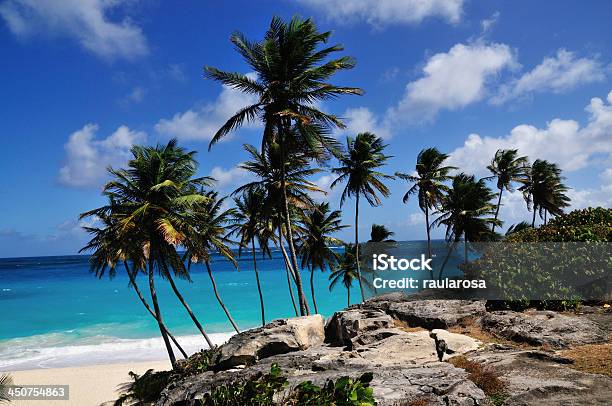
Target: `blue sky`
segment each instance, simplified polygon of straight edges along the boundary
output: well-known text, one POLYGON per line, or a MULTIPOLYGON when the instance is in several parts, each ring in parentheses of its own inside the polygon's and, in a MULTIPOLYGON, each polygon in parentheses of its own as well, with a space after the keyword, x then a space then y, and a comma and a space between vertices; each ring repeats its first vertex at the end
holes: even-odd
MULTIPOLYGON (((126 162, 130 143, 160 143, 177 136, 182 144, 199 152, 200 174, 217 176, 220 189, 227 194, 248 177, 235 166, 245 159, 242 143, 258 143, 258 127, 245 128, 207 153, 210 133, 249 98, 201 77, 204 64, 245 73, 249 72, 227 39, 235 29, 260 40, 273 14, 288 18, 295 14, 313 17, 322 30, 333 30, 332 41, 344 44, 346 54, 356 57, 357 68, 337 75, 336 84, 362 86, 367 94, 326 103, 322 107, 345 118, 348 128, 340 137, 369 129, 386 138, 392 156, 387 172, 412 172, 418 150, 431 145, 451 154, 451 163, 481 177, 496 148, 519 148, 524 155, 556 161, 564 169, 574 206, 612 205, 612 52, 609 35, 612 4, 607 1, 572 2, 568 1, 511 2, 462 0, 307 0, 210 1, 98 0, 0 0, 0 41, 3 56, 0 65, 0 135, 4 152, 0 161, 0 257, 75 254, 85 240, 77 214, 104 203, 100 195, 107 165, 119 166, 126 162)), ((376 221, 394 230, 398 239, 421 239, 424 234, 423 218, 414 202, 404 205, 400 200, 408 185, 397 180, 390 185, 393 193, 382 207, 362 209, 362 234, 376 221)), ((521 198, 517 193, 505 196, 502 217, 508 225, 530 217, 521 198)), ((331 181, 330 173, 321 173, 312 179, 325 189, 331 181)), ((344 205, 345 222, 352 222, 353 202, 344 205)), ((332 206, 338 207, 339 190, 330 191, 332 206)), ((351 239, 351 229, 339 237, 351 239)))

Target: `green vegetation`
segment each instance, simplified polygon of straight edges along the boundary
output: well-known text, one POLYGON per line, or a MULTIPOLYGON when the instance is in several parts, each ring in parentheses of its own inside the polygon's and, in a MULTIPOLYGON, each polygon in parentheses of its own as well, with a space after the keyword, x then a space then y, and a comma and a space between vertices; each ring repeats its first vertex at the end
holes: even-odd
POLYGON ((123 384, 120 390, 121 394, 114 404, 116 406, 121 406, 125 404, 130 405, 142 405, 154 402, 159 399, 161 393, 171 380, 173 371, 163 371, 155 372, 150 368, 145 374, 141 375, 130 372, 129 374, 133 381, 123 384))
POLYGON ((205 394, 201 402, 202 406, 272 406, 276 405, 293 406, 316 406, 325 405, 348 406, 375 406, 376 402, 373 396, 373 392, 369 385, 372 379, 372 373, 367 373, 356 379, 342 377, 335 381, 328 380, 322 388, 309 381, 303 382, 292 388, 288 388, 288 382, 277 364, 273 364, 269 374, 258 374, 246 380, 238 380, 231 383, 214 387, 210 392, 205 394))
POLYGON ((10 397, 8 393, 8 386, 13 385, 13 381, 12 377, 8 374, 5 373, 0 375, 0 404, 5 403, 9 403, 10 401, 10 397))

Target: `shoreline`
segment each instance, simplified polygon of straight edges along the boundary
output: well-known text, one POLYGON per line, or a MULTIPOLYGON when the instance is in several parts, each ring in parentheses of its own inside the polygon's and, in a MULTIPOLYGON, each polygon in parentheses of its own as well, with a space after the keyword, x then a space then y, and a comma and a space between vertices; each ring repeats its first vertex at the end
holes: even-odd
MULTIPOLYGON (((170 364, 168 360, 157 360, 155 361, 127 362, 53 368, 41 368, 11 372, 15 385, 69 385, 69 400, 52 400, 53 405, 70 406, 102 405, 111 405, 119 396, 117 390, 118 386, 131 380, 128 372, 132 371, 140 375, 151 369, 158 371, 170 369, 170 364)), ((13 400, 10 405, 23 406, 37 406, 46 402, 38 400, 13 400)))

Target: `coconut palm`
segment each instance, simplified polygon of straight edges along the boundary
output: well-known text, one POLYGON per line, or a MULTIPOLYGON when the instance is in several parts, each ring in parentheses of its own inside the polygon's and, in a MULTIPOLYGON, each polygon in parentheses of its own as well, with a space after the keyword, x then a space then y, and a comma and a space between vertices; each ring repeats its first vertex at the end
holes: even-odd
POLYGON ((396 242, 392 239, 391 238, 395 233, 387 229, 385 225, 373 224, 372 225, 370 236, 370 240, 367 242, 396 242))
MULTIPOLYGON (((359 280, 360 277, 357 271, 357 263, 355 253, 355 248, 353 244, 345 244, 342 254, 337 254, 337 263, 335 267, 331 272, 329 277, 330 283, 329 290, 332 291, 340 282, 347 290, 347 306, 350 306, 351 302, 350 291, 354 280, 359 280)), ((364 279, 360 282, 368 286, 368 287, 372 287, 371 283, 368 280, 364 279)))
POLYGON ((556 164, 543 160, 537 159, 532 165, 528 173, 528 176, 523 185, 519 189, 522 193, 529 210, 533 210, 533 216, 531 226, 535 227, 536 212, 539 212, 541 218, 545 217, 547 213, 558 215, 563 213, 563 209, 568 206, 570 200, 565 193, 568 189, 563 183, 563 178, 561 175, 561 171, 556 164))
POLYGON ((432 258, 432 253, 430 231, 431 228, 429 216, 431 210, 435 210, 439 208, 444 195, 448 188, 444 183, 450 179, 449 172, 457 168, 450 166, 443 166, 444 161, 448 158, 448 155, 442 153, 435 148, 428 148, 422 150, 418 155, 415 170, 415 174, 409 174, 396 172, 396 176, 414 184, 403 197, 403 202, 407 203, 411 195, 417 194, 418 202, 420 208, 425 215, 427 242, 428 258, 432 258))
MULTIPOLYGON (((361 89, 350 87, 341 87, 330 84, 328 80, 336 73, 354 67, 353 59, 346 56, 330 59, 336 53, 344 49, 339 45, 325 46, 332 33, 318 31, 312 20, 295 17, 288 23, 274 16, 262 42, 249 41, 242 33, 234 33, 230 38, 236 50, 257 76, 228 72, 211 67, 205 67, 206 76, 257 98, 252 104, 242 108, 228 120, 213 136, 209 148, 245 123, 258 120, 264 123, 262 150, 269 144, 278 144, 281 162, 290 161, 289 139, 294 138, 296 144, 320 160, 336 152, 337 143, 329 133, 334 127, 343 127, 342 122, 335 116, 324 112, 317 108, 317 102, 332 99, 344 94, 362 94, 361 89)), ((294 269, 301 314, 308 314, 308 306, 303 292, 293 239, 285 167, 281 164, 280 188, 283 214, 291 262, 294 269)))
POLYGON ((336 254, 331 247, 343 243, 338 239, 330 235, 339 231, 347 226, 341 224, 341 213, 339 210, 331 211, 328 203, 321 203, 316 205, 312 208, 301 213, 299 224, 303 235, 299 249, 301 256, 301 266, 310 270, 310 280, 311 294, 315 312, 318 313, 318 308, 315 295, 314 282, 314 272, 317 268, 323 273, 327 267, 332 271, 337 260, 336 254))
POLYGON ((508 236, 515 233, 531 228, 531 226, 528 222, 524 221, 521 221, 521 222, 511 225, 508 229, 505 234, 505 236, 508 236))
MULTIPOLYGON (((502 196, 504 190, 513 191, 512 183, 523 183, 528 179, 529 167, 527 156, 518 156, 518 150, 514 149, 498 149, 496 153, 487 169, 493 174, 493 178, 497 180, 496 185, 499 190, 498 199, 495 215, 495 219, 498 219, 502 196)), ((495 228, 495 224, 492 224, 492 232, 495 228)))
MULTIPOLYGON (((259 152, 254 146, 246 144, 244 148, 250 156, 249 160, 239 166, 256 176, 255 180, 238 188, 234 193, 238 194, 249 191, 262 191, 265 197, 265 207, 271 211, 269 215, 278 233, 277 243, 284 257, 287 273, 291 275, 290 281, 294 280, 296 287, 302 283, 299 273, 299 268, 293 266, 289 255, 285 249, 284 240, 288 244, 294 233, 293 221, 288 222, 291 227, 291 234, 287 228, 287 223, 284 217, 286 213, 294 220, 297 211, 306 210, 315 206, 311 196, 314 193, 324 193, 321 189, 307 179, 320 171, 318 169, 310 167, 308 158, 304 153, 294 149, 291 160, 285 161, 281 160, 280 147, 276 144, 265 145, 263 152, 259 152), (286 192, 285 196, 291 210, 285 212, 284 207, 284 199, 281 185, 284 177, 286 185, 286 192)), ((306 299, 303 290, 298 289, 298 300, 301 308, 303 304, 308 308, 306 299)), ((290 282, 289 291, 293 301, 293 294, 290 282)))
POLYGON ((487 186, 484 179, 476 180, 474 176, 461 173, 453 178, 451 187, 442 200, 439 211, 440 216, 433 221, 432 226, 445 226, 446 230, 445 237, 450 246, 449 251, 442 265, 438 277, 441 278, 443 270, 452 252, 463 236, 464 242, 464 259, 467 264, 468 242, 489 241, 495 237, 495 233, 491 231, 491 224, 499 224, 499 220, 493 218, 495 207, 490 202, 495 195, 487 186))
POLYGON ((107 205, 82 214, 82 218, 92 216, 101 217, 112 216, 117 223, 117 239, 126 241, 135 240, 139 245, 139 254, 134 263, 146 270, 155 315, 172 365, 177 363, 163 320, 156 292, 154 279, 156 271, 163 278, 169 280, 174 292, 204 336, 205 334, 197 319, 176 287, 172 279, 172 272, 184 279, 190 278, 181 258, 175 248, 186 240, 187 213, 195 206, 207 200, 197 189, 210 185, 212 180, 207 177, 194 177, 197 169, 197 163, 194 158, 195 152, 189 152, 177 146, 176 140, 171 140, 165 145, 158 145, 154 147, 134 146, 130 149, 132 156, 127 165, 127 169, 108 169, 112 179, 104 186, 103 193, 109 200, 107 205))
POLYGON ((8 392, 9 388, 9 386, 13 385, 13 380, 10 374, 5 373, 0 375, 0 403, 10 403, 11 399, 11 398, 8 392))
MULTIPOLYGON (((382 204, 377 192, 384 197, 388 197, 390 192, 387 186, 382 181, 386 179, 393 179, 393 177, 379 172, 378 168, 382 167, 390 157, 383 153, 387 145, 383 144, 383 140, 372 133, 366 132, 358 134, 356 138, 347 137, 347 151, 339 159, 341 166, 331 170, 340 176, 332 182, 331 189, 341 183, 346 182, 341 198, 340 204, 341 208, 347 197, 355 196, 355 257, 359 259, 359 204, 360 196, 364 197, 372 207, 382 204)), ((365 301, 365 295, 361 275, 360 261, 358 260, 357 265, 358 280, 360 285, 361 299, 365 301)))
POLYGON ((266 196, 262 190, 252 189, 246 189, 241 197, 233 199, 237 209, 233 212, 232 225, 230 228, 230 235, 235 234, 239 236, 239 242, 238 255, 240 256, 243 248, 247 248, 250 246, 252 257, 254 270, 260 302, 262 325, 265 325, 265 307, 257 265, 257 258, 255 246, 256 239, 263 256, 271 257, 269 246, 269 241, 274 239, 274 229, 269 217, 269 212, 266 208, 266 196))
POLYGON ((240 332, 238 327, 221 297, 210 265, 213 253, 218 253, 231 262, 237 269, 237 263, 229 246, 234 243, 228 236, 228 230, 227 226, 235 215, 235 209, 222 209, 226 198, 219 198, 217 192, 209 191, 203 194, 207 198, 192 209, 188 222, 190 226, 188 234, 189 238, 185 240, 184 245, 186 249, 185 257, 189 259, 189 264, 203 262, 212 284, 214 294, 219 304, 235 331, 240 332))
MULTIPOLYGON (((98 278, 102 278, 106 273, 112 280, 116 275, 116 268, 122 262, 129 279, 129 286, 133 288, 139 299, 149 314, 159 323, 161 323, 141 292, 136 280, 137 275, 146 269, 146 263, 143 264, 142 245, 135 240, 136 235, 120 237, 118 227, 112 216, 103 215, 97 219, 104 227, 83 227, 93 238, 79 252, 93 251, 89 259, 90 269, 98 278), (128 261, 132 263, 131 270, 128 261)), ((162 321, 161 325, 169 337, 185 358, 189 357, 162 321)))

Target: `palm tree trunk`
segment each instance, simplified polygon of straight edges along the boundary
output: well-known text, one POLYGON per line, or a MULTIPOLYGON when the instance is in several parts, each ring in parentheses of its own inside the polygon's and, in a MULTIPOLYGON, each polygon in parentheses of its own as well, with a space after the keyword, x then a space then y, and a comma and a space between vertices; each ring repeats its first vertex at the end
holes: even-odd
MULTIPOLYGON (((503 192, 503 188, 500 188, 500 189, 497 206, 495 216, 495 220, 499 219, 498 218, 498 215, 500 210, 502 194, 503 192)), ((495 222, 494 224, 493 222, 491 231, 493 232, 495 228, 495 222)))
POLYGON ((173 291, 181 303, 188 313, 194 323, 205 339, 207 343, 211 349, 215 347, 211 340, 203 328, 201 324, 182 295, 177 288, 171 275, 169 271, 166 276, 171 286, 173 291))
POLYGON ((356 261, 358 277, 359 284, 361 295, 361 302, 365 302, 365 297, 363 285, 362 280, 360 263, 359 252, 359 236, 358 232, 359 220, 359 192, 356 196, 355 215, 355 243, 356 261))
MULTIPOLYGON (((126 262, 124 262, 124 266, 129 277, 131 284, 139 298, 142 303, 146 309, 156 321, 158 321, 156 315, 150 307, 139 288, 137 284, 134 276, 131 272, 126 262)), ((184 357, 185 359, 189 358, 187 354, 180 345, 176 339, 167 328, 164 324, 163 327, 166 331, 169 337, 184 357)))
POLYGON ((214 292, 215 296, 216 296, 217 300, 225 313, 228 319, 237 333, 241 333, 240 332, 237 326, 228 310, 221 299, 217 289, 217 286, 212 273, 208 260, 206 260, 205 263, 209 277, 210 277, 214 292))
MULTIPOLYGON (((427 240, 428 258, 432 258, 431 238, 430 235, 429 214, 429 210, 427 205, 426 204, 425 208, 426 226, 427 240)), ((433 279, 433 269, 431 269, 430 272, 430 278, 433 279)))
POLYGON ((464 233, 464 263, 468 264, 468 242, 467 237, 464 233))
POLYGON ((454 241, 451 245, 443 263, 439 272, 438 279, 441 280, 443 272, 444 269, 449 259, 451 254, 454 249, 456 244, 457 244, 457 241, 454 241))
POLYGON ((252 249, 253 263, 256 280, 259 295, 260 301, 261 314, 262 322, 262 326, 266 325, 265 320, 265 310, 263 298, 260 281, 257 266, 256 253, 255 249, 254 238, 252 238, 251 241, 252 249))
POLYGON ((294 273, 300 308, 300 313, 302 316, 310 314, 307 301, 303 289, 300 271, 298 265, 296 251, 294 246, 292 229, 288 203, 287 194, 285 167, 285 146, 284 137, 285 129, 281 123, 280 128, 281 135, 280 145, 281 161, 281 189, 282 195, 283 213, 285 224, 287 231, 287 238, 292 266, 295 272, 294 273))
POLYGON ((298 309, 296 304, 291 282, 291 278, 293 277, 293 271, 292 271, 289 259, 283 244, 281 225, 279 224, 278 228, 279 236, 279 246, 281 250, 284 260, 287 277, 288 288, 295 313, 296 317, 299 316, 298 309), (290 275, 291 272, 291 277, 290 275))
POLYGON ((350 307, 350 287, 347 287, 347 307, 350 307))
POLYGON ((314 307, 314 310, 315 314, 318 314, 318 309, 316 300, 315 296, 314 281, 314 267, 311 267, 310 272, 310 280, 311 294, 314 307))
POLYGON ((535 228, 536 213, 536 209, 534 205, 533 210, 533 215, 531 227, 534 228, 535 228))
POLYGON ((176 367, 176 359, 171 345, 169 341, 167 333, 167 329, 164 324, 158 302, 155 288, 154 283, 154 268, 152 256, 150 253, 149 258, 149 272, 148 270, 149 285, 152 301, 154 306, 155 314, 162 337, 173 369, 177 368, 176 367))
POLYGON ((544 225, 547 225, 547 210, 545 210, 544 213, 544 225))

